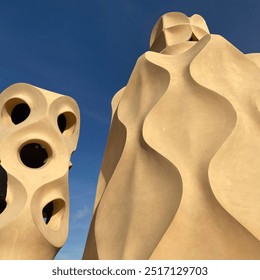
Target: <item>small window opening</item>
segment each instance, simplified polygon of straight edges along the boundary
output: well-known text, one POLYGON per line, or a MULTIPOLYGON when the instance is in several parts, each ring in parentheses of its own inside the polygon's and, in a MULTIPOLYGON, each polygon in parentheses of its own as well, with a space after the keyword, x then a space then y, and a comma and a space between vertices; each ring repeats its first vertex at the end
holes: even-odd
POLYGON ((32 168, 39 168, 43 166, 47 161, 48 157, 48 154, 45 148, 41 145, 37 143, 31 143, 26 145, 21 149, 20 154, 20 156, 21 160, 25 166, 32 168))
POLYGON ((43 209, 42 212, 43 219, 46 225, 47 224, 48 224, 51 219, 51 218, 53 214, 53 210, 54 208, 52 200, 51 202, 46 205, 43 209))
POLYGON ((44 222, 48 227, 50 230, 57 231, 59 228, 61 224, 62 219, 65 211, 65 203, 63 199, 57 198, 47 204, 42 210, 42 217, 44 222))
POLYGON ((59 129, 62 134, 65 130, 67 125, 67 123, 66 118, 64 114, 60 114, 58 117, 58 121, 57 119, 59 129))
POLYGON ((76 124, 76 116, 71 112, 64 112, 58 116, 57 121, 58 127, 61 133, 65 135, 71 135, 73 132, 75 128, 76 124))
POLYGON ((25 120, 27 119, 30 114, 30 107, 25 103, 16 104, 11 113, 11 118, 12 122, 16 125, 21 123, 25 120))

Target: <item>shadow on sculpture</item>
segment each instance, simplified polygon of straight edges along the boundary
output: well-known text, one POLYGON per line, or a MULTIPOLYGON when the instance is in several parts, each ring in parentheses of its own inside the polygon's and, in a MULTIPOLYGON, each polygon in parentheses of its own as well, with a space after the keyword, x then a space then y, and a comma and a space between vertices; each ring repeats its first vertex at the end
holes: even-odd
POLYGON ((138 59, 127 85, 114 96, 112 103, 112 120, 98 183, 93 216, 87 240, 83 259, 260 259, 260 190, 259 186, 260 148, 260 84, 260 58, 258 54, 245 55, 221 36, 210 34, 204 19, 198 15, 188 17, 181 13, 168 13, 160 18, 152 32, 149 50, 138 59))
POLYGON ((58 94, 26 84, 19 83, 8 87, 0 96, 0 110, 1 114, 0 123, 0 158, 1 162, 0 173, 0 259, 53 259, 66 240, 68 232, 69 198, 68 189, 68 172, 71 165, 70 158, 77 145, 80 123, 78 106, 72 98, 58 94))

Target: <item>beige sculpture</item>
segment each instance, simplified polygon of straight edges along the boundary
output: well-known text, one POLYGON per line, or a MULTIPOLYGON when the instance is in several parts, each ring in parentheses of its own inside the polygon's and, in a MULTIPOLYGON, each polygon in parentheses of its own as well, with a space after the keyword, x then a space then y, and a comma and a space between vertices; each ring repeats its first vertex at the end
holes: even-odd
POLYGON ((68 191, 68 171, 71 166, 70 159, 71 154, 76 148, 79 132, 79 110, 75 101, 71 98, 26 84, 19 83, 8 87, 0 96, 1 111, 0 126, 0 153, 1 167, 0 200, 0 259, 53 259, 58 251, 66 241, 68 232, 69 196, 68 191))
POLYGON ((94 211, 83 258, 88 259, 260 259, 260 96, 260 58, 259 54, 245 55, 221 36, 210 34, 203 18, 197 14, 189 18, 181 13, 168 13, 159 19, 152 32, 149 51, 142 55, 138 60, 127 85, 116 94, 112 102, 113 111, 110 131, 98 183, 94 211))

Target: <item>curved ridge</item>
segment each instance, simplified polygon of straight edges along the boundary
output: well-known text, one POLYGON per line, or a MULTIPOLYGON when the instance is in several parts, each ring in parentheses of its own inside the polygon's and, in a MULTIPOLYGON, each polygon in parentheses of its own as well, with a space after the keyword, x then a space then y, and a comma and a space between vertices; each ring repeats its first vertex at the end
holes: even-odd
MULTIPOLYGON (((191 72, 195 81, 202 86, 207 88, 218 94, 228 102, 233 109, 236 115, 236 122, 230 134, 212 158, 209 165, 208 172, 210 186, 216 199, 225 210, 227 215, 230 215, 250 235, 259 240, 260 236, 259 225, 254 221, 259 220, 260 207, 258 202, 260 197, 260 193, 255 190, 257 189, 250 176, 257 176, 256 171, 250 172, 249 168, 254 170, 253 164, 258 162, 254 156, 255 152, 251 150, 260 148, 255 141, 257 128, 254 121, 255 115, 254 108, 255 88, 259 88, 254 81, 257 71, 255 65, 248 60, 248 58, 223 38, 220 36, 213 36, 213 41, 209 47, 213 52, 221 49, 222 55, 222 59, 217 63, 216 67, 206 74, 202 66, 209 57, 206 51, 196 58, 193 65, 197 63, 197 68, 191 72), (241 173, 245 167, 249 173, 241 179, 241 173), (228 66, 224 57, 228 57, 232 62, 228 66), (200 78, 194 74, 200 67, 200 78), (221 175, 221 170, 225 170, 225 176, 221 175), (253 190, 249 190, 244 186, 251 186, 253 190), (212 73, 220 73, 213 78, 212 73), (219 72, 220 64, 222 67, 222 73, 219 72), (250 158, 250 167, 247 165, 250 158), (254 148, 249 148, 253 144, 254 148), (251 92, 247 89, 250 88, 251 92)), ((210 59, 206 64, 212 63, 210 59)), ((216 52, 216 56, 220 55, 216 52)))
POLYGON ((154 243, 157 243, 165 229, 161 224, 166 220, 165 215, 172 215, 172 211, 168 211, 168 208, 172 208, 172 199, 169 201, 169 188, 172 188, 171 183, 161 183, 161 178, 168 177, 174 177, 177 186, 181 184, 179 177, 176 181, 177 172, 169 162, 164 160, 161 156, 151 149, 147 145, 142 138, 142 129, 143 121, 147 114, 164 92, 168 84, 168 79, 167 72, 163 71, 151 63, 149 63, 144 56, 139 59, 118 106, 118 119, 127 129, 127 134, 126 143, 122 155, 104 192, 96 212, 96 223, 95 221, 97 249, 99 257, 107 259, 141 259, 148 258, 153 251, 154 243), (144 88, 136 85, 147 85, 147 79, 152 82, 152 88, 144 90, 144 88), (154 75, 162 77, 161 79, 151 80, 154 75), (157 231, 152 238, 149 233, 157 231), (104 231, 104 227, 110 228, 110 232, 106 230, 104 231), (122 176, 125 176, 124 181, 122 183, 122 176), (107 247, 114 247, 108 251, 107 247), (101 232, 106 233, 106 238, 101 232), (111 231, 111 223, 114 225, 111 231), (137 226, 138 231, 134 230, 137 226), (154 172, 158 174, 153 176, 154 172))
MULTIPOLYGON (((160 139, 157 139, 158 146, 151 138, 151 136, 163 134, 163 131, 156 131, 154 125, 156 121, 157 117, 161 118, 158 113, 159 112, 162 114, 166 109, 162 103, 168 104, 170 103, 169 98, 167 101, 167 95, 171 96, 174 95, 174 75, 170 73, 171 71, 166 69, 171 77, 171 83, 168 87, 164 94, 156 104, 151 110, 146 117, 144 121, 143 131, 143 135, 146 142, 149 146, 162 156, 174 166, 180 175, 181 181, 183 177, 182 171, 180 174, 179 171, 180 171, 174 160, 174 155, 170 156, 169 150, 164 151, 160 148, 165 147, 169 148, 169 145, 162 144, 160 139), (151 129, 147 131, 147 126, 149 126, 149 121, 153 130, 152 134, 151 129)), ((160 57, 166 60, 165 67, 174 67, 177 61, 185 60, 185 57, 188 57, 190 65, 197 55, 204 49, 210 39, 210 36, 207 36, 197 44, 188 50, 181 54, 171 56, 154 53, 155 59, 158 59, 158 63, 162 65, 162 61, 160 61, 160 57)), ((189 80, 188 75, 193 81, 190 83, 196 83, 192 78, 192 76, 189 70, 188 63, 188 71, 185 71, 185 78, 188 83, 189 80)), ((172 221, 173 223, 174 216, 178 214, 179 208, 181 201, 179 201, 174 212, 172 214, 172 221)), ((157 255, 156 259, 157 258, 165 258, 165 251, 167 251, 167 245, 162 250, 163 257, 157 255)), ((171 231, 171 227, 169 223, 167 228, 162 239, 163 241, 165 234, 167 237, 167 230, 171 231)), ((161 239, 155 248, 155 252, 160 247, 161 239)), ((216 92, 210 92, 214 94, 220 97, 216 92)), ((181 212, 186 207, 181 207, 181 212)), ((149 257, 154 258, 154 253, 149 257)), ((167 114, 173 110, 168 110, 166 114, 167 114)), ((179 230, 177 227, 173 230, 179 230)), ((184 73, 181 70, 180 73, 184 73)), ((169 127, 167 131, 170 131, 169 127)), ((179 67, 178 62, 177 65, 179 67)), ((152 62, 155 63, 155 61, 152 62)), ((167 122, 170 123, 170 121, 167 122)), ((167 130, 167 128, 164 129, 167 130)))
MULTIPOLYGON (((232 224, 232 228, 241 232, 241 236, 233 243, 238 244, 250 255, 250 250, 245 249, 247 238, 255 245, 255 239, 237 223, 226 216, 221 224, 218 219, 224 214, 210 190, 207 170, 211 159, 232 132, 236 122, 236 113, 230 103, 220 95, 200 85, 193 79, 190 67, 195 58, 208 48, 209 36, 208 36, 197 45, 181 55, 173 56, 163 56, 161 61, 171 74, 171 83, 168 90, 151 111, 145 121, 144 135, 148 135, 146 140, 152 147, 170 160, 179 170, 183 183, 183 195, 180 205, 172 222, 152 254, 151 259, 165 259, 199 258, 197 253, 193 253, 188 248, 191 241, 195 252, 198 241, 192 241, 196 237, 200 239, 206 239, 210 236, 218 236, 212 229, 216 228, 220 233, 219 240, 228 246, 233 237, 233 232, 227 232, 227 237, 222 237, 226 230, 226 226, 232 224), (201 220, 207 220, 208 226, 202 233, 197 223, 201 220)), ((215 245, 202 242, 199 247, 201 258, 209 258, 209 252, 216 252, 215 245)), ((228 258, 225 252, 220 252, 216 258, 228 258)), ((159 58, 161 54, 155 54, 159 58)), ((233 255, 237 254, 235 249, 233 255)))
POLYGON ((122 123, 118 117, 118 109, 116 109, 111 122, 110 133, 109 133, 103 159, 100 174, 98 180, 94 208, 95 210, 98 204, 101 199, 104 192, 111 179, 122 156, 126 142, 127 129, 123 123, 122 123))
POLYGON ((112 112, 110 128, 103 158, 100 172, 97 185, 95 198, 94 207, 92 218, 90 225, 89 231, 86 242, 86 246, 87 250, 85 250, 83 255, 83 259, 99 259, 98 251, 97 246, 95 234, 95 230, 96 218, 100 202, 107 187, 114 173, 122 155, 125 146, 126 140, 126 135, 127 129, 118 117, 118 106, 119 104, 125 89, 124 87, 115 94, 111 102, 112 112))
MULTIPOLYGON (((178 169, 174 164, 173 162, 168 159, 165 155, 158 153, 160 152, 154 148, 156 147, 153 147, 152 143, 149 142, 149 137, 147 137, 146 133, 145 124, 148 118, 151 114, 155 107, 157 107, 161 99, 162 99, 169 89, 170 82, 170 80, 167 88, 157 102, 151 109, 146 116, 143 122, 141 135, 144 142, 147 147, 146 149, 150 148, 157 156, 170 165, 173 169, 177 177, 172 179, 174 180, 168 183, 172 184, 176 183, 176 186, 173 185, 173 189, 175 196, 173 200, 171 201, 172 205, 171 213, 169 210, 168 216, 169 214, 168 220, 165 220, 164 223, 165 232, 166 232, 175 215, 178 210, 180 203, 182 195, 182 179, 178 169)), ((146 59, 151 63, 161 68, 168 72, 169 77, 170 77, 170 73, 164 68, 160 65, 155 63, 156 62, 151 60, 146 55, 146 59)), ((159 238, 157 243, 154 243, 154 247, 153 252, 155 248, 156 248, 160 241, 160 239, 159 238)), ((152 254, 152 253, 148 256, 148 260, 152 254)), ((161 237, 161 239, 164 234, 164 232, 161 237)), ((162 165, 161 168, 163 168, 162 165)))

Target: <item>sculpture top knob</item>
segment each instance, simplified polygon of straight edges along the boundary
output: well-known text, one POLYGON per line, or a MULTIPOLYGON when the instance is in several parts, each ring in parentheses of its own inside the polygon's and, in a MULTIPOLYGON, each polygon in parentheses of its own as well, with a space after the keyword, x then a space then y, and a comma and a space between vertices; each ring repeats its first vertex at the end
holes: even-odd
POLYGON ((152 31, 150 39, 150 50, 156 52, 167 53, 167 48, 184 43, 186 47, 184 48, 186 51, 187 45, 192 46, 198 41, 206 35, 209 34, 209 30, 205 21, 200 15, 196 14, 188 18, 185 14, 177 12, 172 12, 166 14, 159 18, 152 31))

